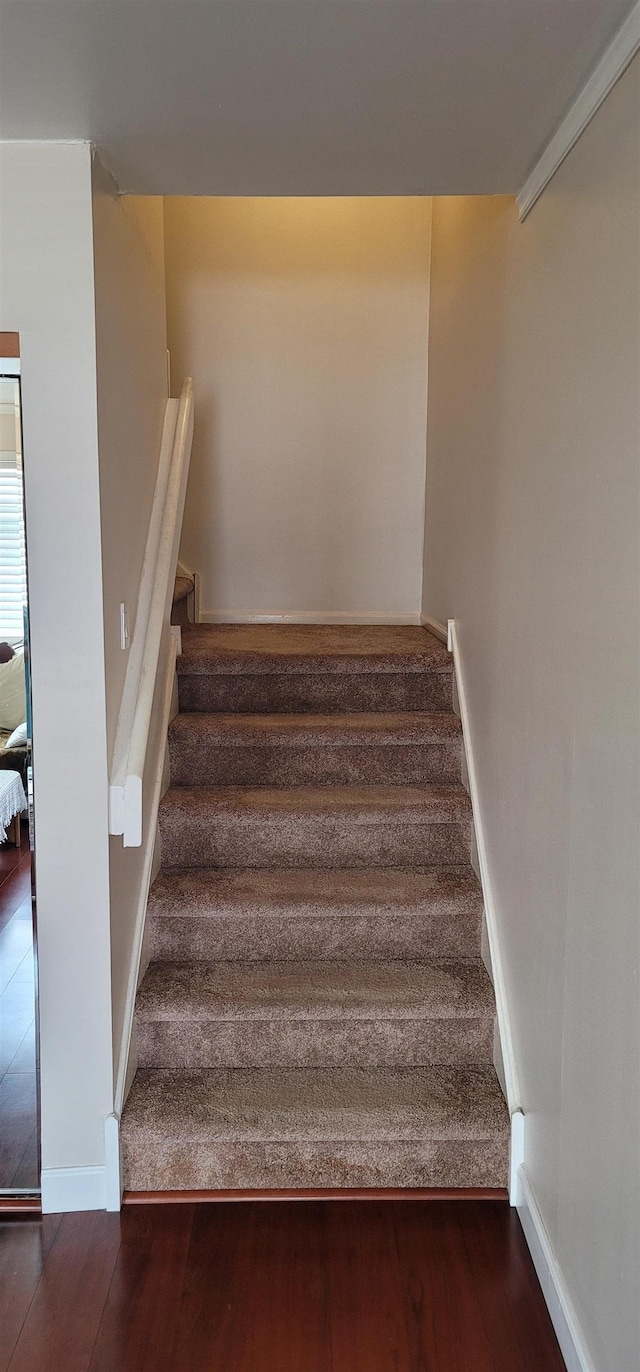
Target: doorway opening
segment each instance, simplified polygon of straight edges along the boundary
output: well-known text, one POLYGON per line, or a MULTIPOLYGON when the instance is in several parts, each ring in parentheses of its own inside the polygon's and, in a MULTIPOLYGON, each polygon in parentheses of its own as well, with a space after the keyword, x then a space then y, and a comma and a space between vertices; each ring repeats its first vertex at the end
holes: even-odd
POLYGON ((32 798, 32 747, 27 570, 25 523, 19 341, 16 334, 0 334, 0 1197, 39 1194, 39 1134, 35 903, 33 895, 34 844, 32 798))

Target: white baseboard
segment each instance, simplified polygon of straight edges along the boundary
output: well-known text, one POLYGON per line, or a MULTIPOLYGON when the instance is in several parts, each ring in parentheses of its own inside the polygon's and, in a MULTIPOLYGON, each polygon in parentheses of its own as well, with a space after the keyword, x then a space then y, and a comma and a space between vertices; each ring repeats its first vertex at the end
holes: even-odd
POLYGON ((472 801, 476 867, 482 887, 485 914, 488 949, 494 987, 508 1107, 511 1115, 523 1109, 514 1051, 509 1010, 499 942, 495 906, 481 808, 463 665, 455 620, 448 620, 448 636, 453 654, 456 686, 463 737, 469 793, 472 801))
POLYGON ((519 1169, 519 1196, 517 1210, 549 1313, 568 1372, 597 1372, 590 1356, 582 1330, 568 1293, 559 1265, 524 1168, 519 1169))
POLYGON ((107 1192, 106 1171, 104 1166, 72 1168, 43 1168, 41 1175, 41 1198, 43 1214, 98 1210, 105 1210, 107 1205, 107 1192))
POLYGON ((119 1117, 114 1114, 110 1114, 105 1121, 105 1207, 108 1211, 115 1212, 119 1211, 121 1207, 122 1188, 119 1129, 119 1117))
MULTIPOLYGON (((493 1064, 503 1094, 506 1101, 507 1093, 501 1042, 497 1020, 495 1017, 494 1022, 493 1047, 493 1064)), ((510 1169, 513 1156, 513 1122, 515 1115, 512 1118, 512 1129, 511 1148, 510 1169)), ((510 1203, 515 1205, 515 1199, 510 1190, 510 1203)))
POLYGON ((422 626, 429 630, 436 637, 446 644, 448 644, 448 632, 447 625, 429 615, 421 614, 420 619, 422 626))
MULTIPOLYGON (((525 1159, 525 1141, 526 1119, 523 1111, 519 1110, 512 1113, 511 1122, 509 1172, 509 1198, 511 1206, 516 1207, 520 1204, 522 1197, 520 1178, 525 1159)), ((501 1055, 501 1046, 498 1039, 498 1051, 501 1055)))
POLYGON ((105 1164, 101 1166, 68 1168, 43 1168, 41 1176, 41 1196, 43 1213, 62 1213, 98 1210, 119 1211, 121 1207, 121 1173, 118 1118, 113 1113, 105 1119, 104 1139, 105 1143, 105 1164))
POLYGON ((213 624, 297 624, 360 625, 386 625, 419 626, 421 621, 419 612, 403 614, 367 611, 359 612, 321 611, 301 611, 293 613, 269 615, 246 612, 238 612, 211 610, 200 610, 199 622, 213 624))
MULTIPOLYGON (((446 628, 435 620, 454 658, 454 686, 455 702, 462 726, 464 763, 464 781, 472 803, 473 821, 471 840, 471 862, 482 887, 484 910, 482 937, 482 957, 493 984, 496 1004, 496 1039, 494 1043, 494 1065, 511 1117, 509 1197, 512 1206, 518 1202, 518 1172, 524 1160, 524 1131, 525 1125, 513 1043, 512 1031, 499 943, 495 909, 482 816, 464 673, 455 621, 449 618, 446 628)), ((426 616, 422 620, 432 627, 426 616)))

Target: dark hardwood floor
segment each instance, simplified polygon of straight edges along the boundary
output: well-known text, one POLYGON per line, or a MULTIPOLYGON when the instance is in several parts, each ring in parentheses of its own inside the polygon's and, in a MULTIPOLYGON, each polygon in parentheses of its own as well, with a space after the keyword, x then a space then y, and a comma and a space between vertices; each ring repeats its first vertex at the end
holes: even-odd
POLYGON ((564 1366, 518 1221, 505 1201, 312 1201, 131 1206, 116 1216, 101 1212, 6 1221, 0 1225, 0 1372, 251 1372, 562 1372, 564 1366))
POLYGON ((23 845, 19 849, 7 843, 0 847, 0 1191, 8 1189, 33 1189, 39 1186, 37 1142, 37 1099, 33 938, 31 900, 31 863, 26 823, 23 827, 23 845))

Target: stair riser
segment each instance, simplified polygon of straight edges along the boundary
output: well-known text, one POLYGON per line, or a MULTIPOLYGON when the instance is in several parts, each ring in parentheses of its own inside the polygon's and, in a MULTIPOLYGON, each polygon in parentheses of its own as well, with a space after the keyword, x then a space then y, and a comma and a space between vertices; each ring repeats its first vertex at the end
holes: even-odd
POLYGON ((142 1068, 192 1071, 211 1068, 294 1068, 451 1066, 484 1067, 490 1058, 493 1035, 493 1016, 471 1019, 405 1020, 281 1021, 277 1020, 234 1022, 175 1020, 137 1023, 138 1062, 142 1068))
POLYGON ((179 675, 179 700, 181 712, 266 713, 335 713, 451 710, 452 704, 452 678, 450 673, 367 673, 269 674, 261 675, 243 674, 179 675))
POLYGON ((453 823, 386 825, 361 823, 346 816, 342 826, 320 815, 298 815, 284 823, 281 816, 269 819, 266 815, 252 823, 242 816, 219 814, 214 821, 193 816, 190 826, 185 826, 176 815, 176 822, 161 812, 162 865, 166 869, 178 867, 253 868, 311 868, 322 869, 380 867, 408 867, 434 864, 461 865, 469 858, 469 826, 453 823))
POLYGON ((185 1190, 348 1188, 395 1188, 506 1187, 508 1146, 506 1138, 446 1139, 431 1141, 395 1141, 357 1140, 322 1142, 224 1142, 213 1144, 173 1142, 164 1136, 152 1150, 129 1137, 123 1129, 123 1182, 127 1190, 163 1190, 179 1188, 185 1190))
POLYGON ((346 916, 301 917, 287 918, 281 915, 255 917, 232 915, 213 918, 185 917, 152 917, 149 921, 152 955, 156 961, 191 962, 325 959, 330 960, 377 959, 381 960, 467 957, 480 951, 481 910, 468 913, 422 913, 394 918, 346 916))
POLYGON ((301 785, 423 785, 434 781, 446 783, 459 781, 461 772, 461 748, 458 740, 446 744, 318 747, 225 747, 204 734, 200 739, 187 739, 176 734, 170 735, 171 784, 179 786, 255 786, 286 787, 301 785))

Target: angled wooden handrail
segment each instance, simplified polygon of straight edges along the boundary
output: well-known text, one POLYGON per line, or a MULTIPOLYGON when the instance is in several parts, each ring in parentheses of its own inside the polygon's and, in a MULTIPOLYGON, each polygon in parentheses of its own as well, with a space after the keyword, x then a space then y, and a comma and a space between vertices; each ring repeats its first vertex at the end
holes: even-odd
POLYGON ((123 836, 124 847, 140 846, 142 842, 142 788, 158 669, 163 652, 163 642, 170 634, 170 615, 185 499, 193 432, 193 383, 189 377, 184 382, 179 400, 167 400, 159 464, 142 574, 135 622, 117 726, 109 789, 109 833, 123 836))

